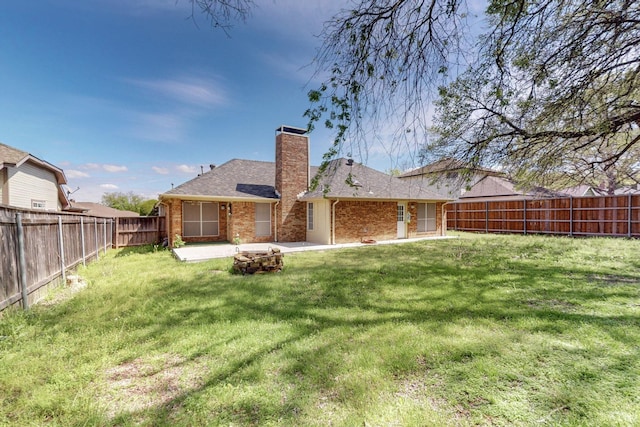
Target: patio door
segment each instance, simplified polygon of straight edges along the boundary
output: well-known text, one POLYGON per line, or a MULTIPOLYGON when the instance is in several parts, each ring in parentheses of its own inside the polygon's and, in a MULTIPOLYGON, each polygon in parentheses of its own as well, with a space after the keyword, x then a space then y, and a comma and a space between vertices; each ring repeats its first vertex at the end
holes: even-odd
POLYGON ((397 238, 401 239, 406 238, 406 234, 405 217, 406 216, 405 209, 405 205, 402 203, 398 203, 397 208, 397 238))

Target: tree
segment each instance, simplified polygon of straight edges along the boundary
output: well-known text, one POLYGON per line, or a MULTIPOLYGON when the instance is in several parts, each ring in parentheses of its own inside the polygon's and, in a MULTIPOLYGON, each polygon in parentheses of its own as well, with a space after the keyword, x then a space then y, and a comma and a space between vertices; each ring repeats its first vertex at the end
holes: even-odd
MULTIPOLYGON (((475 44, 469 26, 478 23, 463 0, 357 0, 351 10, 343 10, 325 24, 316 61, 319 76, 326 76, 323 83, 308 93, 312 106, 305 112, 311 130, 319 123, 335 131, 334 145, 326 153, 320 171, 325 170, 331 159, 343 152, 366 154, 369 144, 379 138, 393 142, 397 152, 412 152, 415 156, 425 146, 445 157, 455 157, 474 166, 501 166, 532 181, 562 168, 568 155, 594 147, 617 147, 608 157, 593 160, 608 170, 640 141, 637 131, 640 121, 640 5, 636 0, 595 0, 586 3, 580 0, 488 0, 486 12, 488 28, 475 44), (439 135, 435 142, 428 140, 432 101, 437 97, 434 131, 439 135)), ((227 1, 190 0, 206 14, 215 17, 215 4, 232 11, 227 1)), ((253 2, 237 0, 232 4, 250 8, 253 2)))
POLYGON ((150 199, 145 199, 142 197, 131 192, 126 193, 118 192, 114 192, 110 193, 104 193, 102 197, 102 204, 110 207, 116 209, 137 212, 142 216, 146 216, 151 214, 157 202, 156 200, 150 199))
POLYGON ((232 26, 232 22, 236 20, 244 21, 250 14, 251 10, 255 5, 253 0, 188 0, 191 4, 192 10, 191 18, 195 20, 196 13, 202 13, 207 17, 212 27, 216 28, 220 28, 227 33, 228 29, 232 26))
POLYGON ((546 177, 569 173, 573 169, 611 171, 640 145, 640 36, 640 3, 630 0, 597 0, 588 4, 575 0, 502 1, 490 1, 487 11, 492 31, 483 38, 478 62, 448 86, 441 88, 435 120, 439 138, 431 148, 476 164, 501 164, 506 170, 526 183, 535 184, 544 181, 546 177))

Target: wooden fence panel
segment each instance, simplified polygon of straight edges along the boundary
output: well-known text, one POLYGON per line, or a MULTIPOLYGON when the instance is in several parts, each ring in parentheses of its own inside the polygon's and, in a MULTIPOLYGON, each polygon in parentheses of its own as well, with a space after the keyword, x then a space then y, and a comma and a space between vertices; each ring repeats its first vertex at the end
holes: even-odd
POLYGON ((97 257, 100 251, 106 252, 112 245, 113 219, 92 217, 61 212, 46 212, 11 208, 6 206, 0 206, 0 256, 2 263, 0 270, 0 310, 22 300, 21 278, 26 283, 27 293, 31 295, 29 299, 33 299, 34 292, 65 275, 66 270, 97 257), (18 264, 19 246, 17 236, 18 223, 17 216, 19 212, 23 234, 23 249, 25 264, 22 272, 18 264))
POLYGON ((123 218, 118 218, 114 233, 114 244, 116 248, 130 246, 135 246, 159 243, 166 235, 165 217, 127 217, 123 218))
POLYGON ((640 237, 640 195, 617 195, 607 196, 571 198, 457 202, 446 205, 448 229, 464 231, 496 233, 545 234, 579 236, 595 236, 640 237))

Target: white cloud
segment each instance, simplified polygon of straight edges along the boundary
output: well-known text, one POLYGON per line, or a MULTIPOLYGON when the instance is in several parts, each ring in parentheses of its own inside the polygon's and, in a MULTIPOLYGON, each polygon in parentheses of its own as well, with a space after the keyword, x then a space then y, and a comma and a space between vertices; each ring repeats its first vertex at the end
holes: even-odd
POLYGON ((117 185, 111 184, 101 184, 100 186, 101 188, 110 190, 114 189, 118 189, 119 187, 117 185))
POLYGON ((176 166, 176 167, 177 170, 183 173, 195 173, 197 169, 196 168, 196 167, 183 164, 181 165, 176 166))
POLYGON ((87 178, 91 176, 88 173, 76 170, 70 169, 68 169, 64 171, 64 172, 67 178, 75 179, 78 178, 87 178))
POLYGON ((152 166, 152 170, 157 173, 163 175, 169 174, 169 170, 166 168, 156 166, 152 166))
POLYGON ((129 169, 125 166, 115 165, 106 164, 102 166, 102 167, 105 171, 114 173, 119 172, 124 172, 128 170, 129 169))
POLYGON ((140 113, 135 115, 135 119, 132 120, 134 127, 131 132, 134 137, 150 141, 155 141, 165 143, 173 143, 181 141, 184 139, 185 120, 182 116, 177 114, 151 113, 140 113))
POLYGON ((140 80, 126 80, 130 83, 175 101, 190 105, 203 106, 214 106, 227 104, 227 97, 225 92, 218 83, 212 80, 192 77, 185 77, 174 79, 140 80))
POLYGON ((88 169, 92 170, 99 169, 100 167, 100 165, 96 163, 88 163, 79 167, 83 169, 88 169))

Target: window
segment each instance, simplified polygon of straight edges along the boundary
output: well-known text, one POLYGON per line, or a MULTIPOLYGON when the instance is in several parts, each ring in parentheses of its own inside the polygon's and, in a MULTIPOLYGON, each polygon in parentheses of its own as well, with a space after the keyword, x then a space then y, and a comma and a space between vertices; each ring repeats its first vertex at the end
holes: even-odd
POLYGON ((271 203, 255 203, 255 222, 256 236, 271 236, 271 203))
POLYGON ((32 199, 31 202, 31 207, 34 209, 46 209, 46 201, 44 200, 36 200, 32 199))
POLYGON ((308 219, 307 217, 308 230, 311 231, 314 229, 314 204, 310 201, 307 205, 307 213, 308 219))
POLYGON ((190 237, 217 236, 219 233, 219 224, 218 203, 210 202, 183 202, 183 237, 190 237))
POLYGON ((397 207, 397 222, 403 222, 404 220, 404 205, 398 204, 397 207))
POLYGON ((418 203, 417 212, 417 232, 431 232, 437 230, 436 223, 436 203, 418 203))

